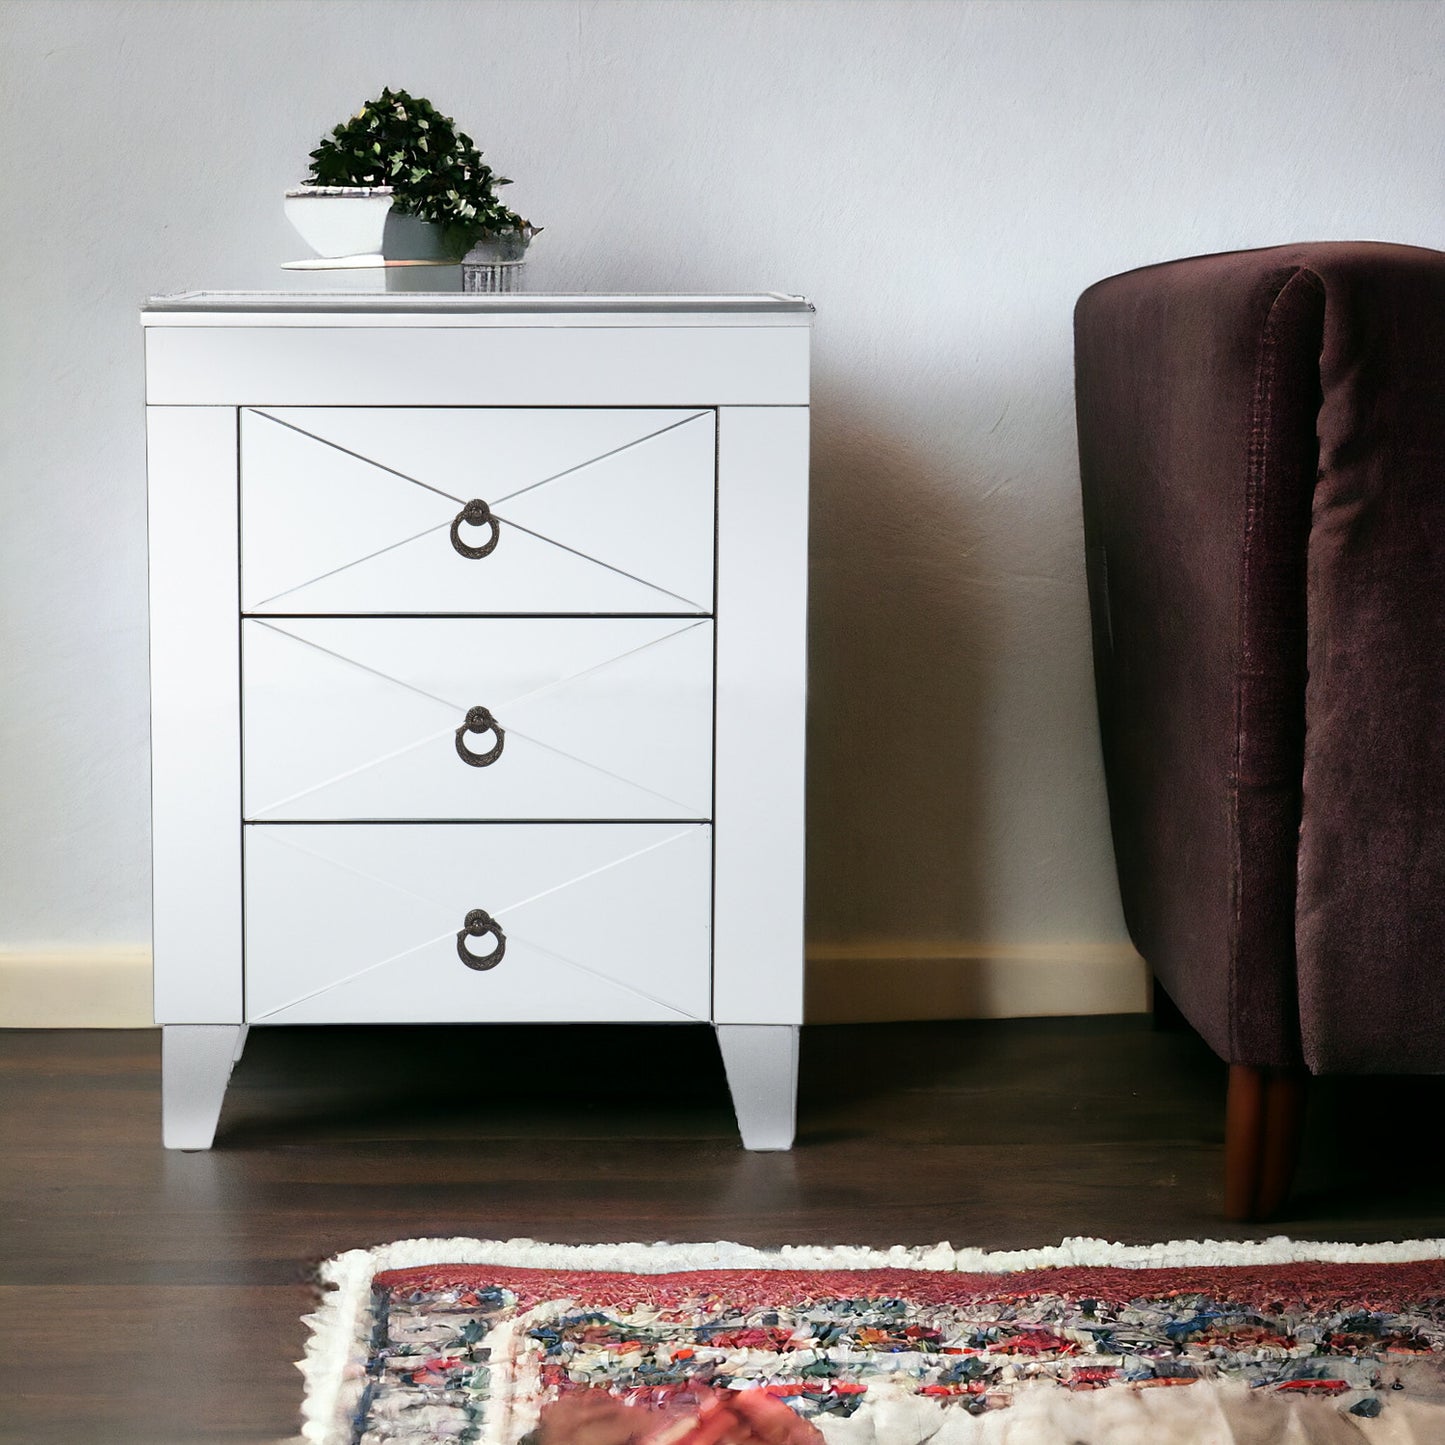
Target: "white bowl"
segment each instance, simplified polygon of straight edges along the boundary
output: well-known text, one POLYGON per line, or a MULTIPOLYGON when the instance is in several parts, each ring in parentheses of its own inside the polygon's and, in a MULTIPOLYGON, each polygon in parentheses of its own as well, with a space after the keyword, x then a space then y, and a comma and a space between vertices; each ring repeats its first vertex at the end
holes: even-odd
POLYGON ((316 187, 292 189, 285 193, 284 214, 296 230, 319 257, 330 258, 380 253, 387 216, 393 204, 392 187, 316 187))

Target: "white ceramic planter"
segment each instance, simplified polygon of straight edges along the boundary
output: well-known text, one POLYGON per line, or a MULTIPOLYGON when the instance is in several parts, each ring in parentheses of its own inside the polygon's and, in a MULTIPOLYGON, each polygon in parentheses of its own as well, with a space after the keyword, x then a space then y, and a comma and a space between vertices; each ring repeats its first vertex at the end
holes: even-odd
POLYGON ((285 192, 284 213, 295 229, 319 257, 332 258, 380 254, 393 198, 392 187, 337 187, 307 186, 285 192))

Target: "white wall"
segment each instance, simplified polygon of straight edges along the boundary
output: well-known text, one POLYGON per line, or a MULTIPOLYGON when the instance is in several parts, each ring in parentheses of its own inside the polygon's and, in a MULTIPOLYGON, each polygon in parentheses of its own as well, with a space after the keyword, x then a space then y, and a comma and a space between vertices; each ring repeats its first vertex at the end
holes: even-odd
POLYGON ((533 254, 538 290, 798 290, 816 301, 810 932, 822 954, 866 959, 1119 944, 1122 938, 1097 755, 1071 414, 1071 304, 1096 277, 1171 256, 1304 239, 1371 238, 1440 244, 1445 163, 1444 7, 1437 3, 926 3, 508 0, 493 3, 33 0, 1 9, 7 125, 4 194, 3 622, 6 659, 0 702, 0 950, 135 947, 148 937, 144 484, 138 303, 148 292, 286 284, 276 263, 303 253, 278 204, 322 132, 387 83, 430 96, 517 182, 509 199, 547 229, 533 254))

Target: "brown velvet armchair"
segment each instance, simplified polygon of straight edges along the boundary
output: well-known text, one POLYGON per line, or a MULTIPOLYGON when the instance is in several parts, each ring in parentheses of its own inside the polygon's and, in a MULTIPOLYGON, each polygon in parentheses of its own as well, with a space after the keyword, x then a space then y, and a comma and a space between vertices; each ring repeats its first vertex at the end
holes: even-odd
POLYGON ((1382 243, 1317 243, 1180 260, 1103 280, 1083 294, 1075 313, 1077 415, 1098 702, 1118 876, 1131 937, 1176 1008, 1231 1067, 1226 1118, 1225 1212, 1238 1219, 1275 1213, 1289 1189, 1308 1074, 1445 1072, 1445 253, 1382 243))

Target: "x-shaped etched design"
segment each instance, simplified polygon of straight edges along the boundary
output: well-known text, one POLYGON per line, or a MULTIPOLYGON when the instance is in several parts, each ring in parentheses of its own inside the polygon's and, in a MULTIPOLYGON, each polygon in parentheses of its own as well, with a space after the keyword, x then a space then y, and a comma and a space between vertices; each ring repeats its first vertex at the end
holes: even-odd
MULTIPOLYGON (((602 559, 527 527, 497 511, 498 506, 627 451, 709 414, 700 410, 668 424, 489 501, 490 512, 497 522, 513 527, 540 542, 570 554, 695 609, 703 605, 602 559)), ((405 482, 464 506, 468 500, 259 408, 249 408, 250 413, 405 482)), ((250 604, 253 611, 270 606, 282 599, 420 539, 451 527, 451 518, 397 540, 279 592, 250 604)))
MULTIPOLYGON (((258 816, 275 815, 279 809, 454 734, 457 717, 468 711, 468 702, 441 696, 296 633, 270 619, 250 618, 248 624, 260 627, 448 709, 448 723, 402 747, 371 758, 355 767, 344 769, 268 804, 258 816)), ((518 693, 490 699, 492 710, 505 713, 508 734, 685 811, 693 805, 555 745, 515 725, 516 710, 586 678, 595 677, 610 668, 707 624, 701 620, 689 621, 667 633, 590 666, 518 693)))
MULTIPOLYGON (((691 827, 680 829, 608 862, 526 895, 497 904, 489 901, 489 911, 506 924, 508 941, 520 943, 581 972, 686 1019, 700 1022, 698 1016, 660 999, 629 982, 606 973, 543 944, 515 927, 514 919, 534 904, 591 878, 604 874, 691 835, 691 827)), ((336 860, 274 830, 267 830, 268 840, 361 880, 371 889, 387 890, 444 911, 456 908, 454 900, 443 901, 423 894, 396 881, 336 860)), ((454 923, 441 933, 306 992, 251 1018, 249 1022, 262 1022, 339 988, 454 937, 454 923)))

